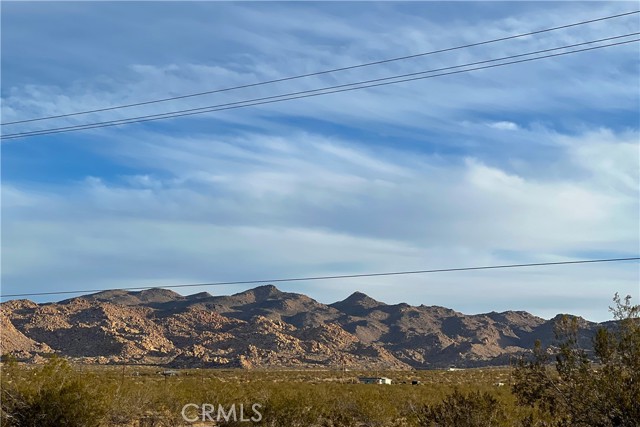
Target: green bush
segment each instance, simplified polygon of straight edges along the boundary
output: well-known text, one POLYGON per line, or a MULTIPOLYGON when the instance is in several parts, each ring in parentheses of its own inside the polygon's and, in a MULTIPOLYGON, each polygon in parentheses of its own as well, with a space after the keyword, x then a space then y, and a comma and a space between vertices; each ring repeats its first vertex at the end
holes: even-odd
POLYGON ((589 358, 587 352, 577 345, 577 318, 565 317, 560 323, 557 333, 561 343, 556 357, 555 372, 547 368, 548 360, 547 352, 536 342, 533 361, 521 361, 515 371, 512 390, 520 404, 535 408, 535 414, 530 415, 522 424, 527 426, 588 427, 638 427, 640 418, 640 305, 631 305, 629 296, 623 302, 616 293, 614 299, 615 307, 611 308, 617 322, 611 330, 600 328, 594 339, 595 363, 589 358))
POLYGON ((3 370, 2 393, 2 425, 12 427, 92 427, 100 425, 106 412, 108 404, 103 390, 96 389, 90 381, 73 371, 64 359, 54 358, 42 367, 20 373, 13 364, 6 365, 3 370))
POLYGON ((429 427, 492 427, 504 425, 506 419, 505 406, 489 393, 477 391, 465 394, 456 389, 452 394, 447 395, 443 401, 437 404, 431 405, 425 405, 417 414, 420 426, 429 427))

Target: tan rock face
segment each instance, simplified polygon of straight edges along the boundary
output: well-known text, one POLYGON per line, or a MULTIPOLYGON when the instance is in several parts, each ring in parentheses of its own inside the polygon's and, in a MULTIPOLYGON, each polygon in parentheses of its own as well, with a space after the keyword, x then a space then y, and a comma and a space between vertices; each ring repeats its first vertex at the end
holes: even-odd
MULTIPOLYGON (((139 292, 109 291, 51 304, 39 305, 27 300, 14 300, 0 304, 1 354, 11 353, 24 360, 35 360, 43 354, 53 352, 89 363, 130 363, 163 364, 178 367, 320 367, 378 369, 399 369, 496 364, 507 363, 509 357, 528 350, 536 339, 551 342, 555 319, 547 321, 523 312, 492 313, 468 316, 442 307, 412 306, 406 304, 388 305, 357 292, 345 300, 331 305, 324 305, 304 295, 282 292, 272 286, 263 286, 231 296, 214 296, 204 293, 188 296, 158 289, 139 292)), ((595 328, 594 324, 582 322, 582 336, 588 338, 595 328)))
POLYGON ((16 353, 22 355, 23 357, 32 353, 49 353, 53 351, 45 344, 39 343, 26 336, 15 327, 8 316, 3 309, 0 313, 0 343, 3 354, 9 352, 16 353))

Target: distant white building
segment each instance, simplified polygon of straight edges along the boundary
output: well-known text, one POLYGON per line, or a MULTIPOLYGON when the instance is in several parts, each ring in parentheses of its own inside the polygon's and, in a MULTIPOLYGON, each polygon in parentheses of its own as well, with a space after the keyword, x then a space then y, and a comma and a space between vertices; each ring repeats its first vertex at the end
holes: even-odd
POLYGON ((360 377, 359 379, 361 383, 366 384, 391 384, 392 380, 390 378, 382 377, 360 377))

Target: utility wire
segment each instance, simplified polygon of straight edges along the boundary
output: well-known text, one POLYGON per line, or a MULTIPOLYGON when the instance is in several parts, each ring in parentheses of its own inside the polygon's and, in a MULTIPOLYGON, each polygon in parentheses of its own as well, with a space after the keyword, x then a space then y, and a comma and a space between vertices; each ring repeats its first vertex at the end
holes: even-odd
POLYGON ((388 85, 405 82, 463 73, 521 63, 621 45, 640 41, 640 39, 636 39, 587 48, 502 63, 425 76, 406 78, 402 77, 420 75, 445 70, 467 67, 473 65, 498 61, 563 49, 636 35, 640 33, 629 33, 629 34, 617 36, 570 45, 499 58, 438 69, 357 82, 277 95, 203 107, 157 114, 93 123, 10 134, 0 136, 0 139, 6 140, 60 133, 146 122, 240 108, 336 93, 388 85), (372 83, 383 81, 383 83, 372 83))
MULTIPOLYGON (((345 279, 356 278, 422 274, 467 271, 500 269, 567 265, 595 263, 634 261, 640 260, 640 257, 629 257, 627 258, 616 258, 551 262, 517 264, 482 266, 439 269, 406 271, 341 275, 304 277, 292 278, 283 278, 264 280, 236 281, 192 284, 187 284, 156 286, 128 287, 119 288, 114 290, 141 290, 159 288, 175 288, 198 287, 231 285, 290 282, 345 279)), ((52 295, 71 294, 108 291, 113 289, 86 289, 85 290, 38 292, 0 295, 1 298, 52 295)))
POLYGON ((16 121, 1 123, 1 126, 54 119, 107 111, 165 102, 223 92, 259 86, 292 80, 349 70, 398 61, 431 55, 504 41, 550 32, 573 27, 622 17, 640 13, 640 11, 632 11, 624 13, 582 21, 570 24, 514 35, 458 46, 398 57, 360 64, 326 70, 254 83, 219 89, 211 90, 189 94, 176 96, 153 100, 83 111, 50 116, 20 120, 16 121))

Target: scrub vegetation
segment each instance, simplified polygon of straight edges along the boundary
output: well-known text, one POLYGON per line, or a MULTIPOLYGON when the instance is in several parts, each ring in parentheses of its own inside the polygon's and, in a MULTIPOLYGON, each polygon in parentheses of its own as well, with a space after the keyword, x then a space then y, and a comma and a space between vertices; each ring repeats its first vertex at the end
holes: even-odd
MULTIPOLYGON (((631 305, 629 298, 622 300, 616 296, 612 310, 617 321, 600 331, 595 338, 593 355, 578 347, 575 337, 576 323, 568 316, 557 331, 559 346, 552 351, 536 345, 530 358, 514 362, 513 367, 473 369, 450 371, 411 371, 367 372, 315 370, 180 370, 177 375, 164 375, 161 368, 137 366, 94 366, 72 365, 63 359, 53 357, 44 365, 22 365, 6 358, 2 364, 2 426, 67 426, 71 427, 216 425, 212 423, 186 423, 182 417, 182 409, 187 403, 229 406, 242 404, 247 408, 260 403, 262 418, 258 425, 274 427, 439 426, 522 426, 558 427, 563 426, 636 426, 640 416, 640 307, 631 305), (359 376, 385 376, 394 380, 392 385, 358 384, 359 376)), ((254 424, 230 419, 217 425, 237 426, 254 424)))

